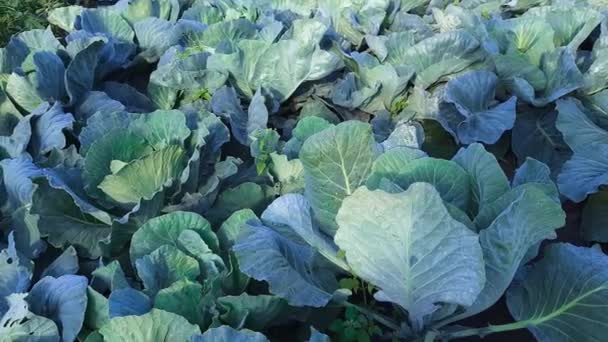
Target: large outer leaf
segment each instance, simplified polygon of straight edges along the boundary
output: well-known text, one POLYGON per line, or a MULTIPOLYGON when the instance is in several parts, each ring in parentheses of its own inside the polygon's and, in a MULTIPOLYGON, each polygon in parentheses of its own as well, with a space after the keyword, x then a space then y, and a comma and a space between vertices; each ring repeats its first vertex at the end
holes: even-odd
POLYGON ((301 306, 323 307, 331 300, 333 291, 337 288, 337 283, 332 272, 320 267, 315 261, 315 250, 300 241, 294 241, 273 230, 256 222, 249 221, 247 233, 242 234, 237 243, 233 246, 233 250, 238 258, 239 265, 242 272, 255 279, 268 282, 271 293, 286 299, 290 305, 301 306))
POLYGON ((64 191, 71 197, 74 204, 84 213, 93 216, 98 220, 108 225, 112 225, 112 217, 106 212, 98 208, 87 195, 85 192, 82 176, 82 170, 80 167, 68 168, 61 166, 50 169, 44 169, 43 173, 47 180, 48 184, 51 188, 64 191))
POLYGON ((70 98, 70 104, 75 104, 82 100, 82 99, 87 92, 93 89, 95 78, 95 72, 100 58, 100 54, 104 46, 104 41, 100 38, 90 41, 89 44, 76 54, 66 69, 65 78, 67 92, 70 98))
POLYGON ((99 184, 99 188, 115 201, 126 204, 138 204, 142 199, 149 200, 166 185, 179 177, 187 161, 184 151, 180 146, 171 146, 164 149, 154 152, 143 158, 134 161, 128 164, 114 174, 106 176, 103 181, 99 184))
POLYGON ((471 305, 482 289, 485 281, 482 251, 477 235, 450 216, 439 194, 431 185, 424 183, 414 183, 405 192, 393 194, 361 188, 345 200, 337 216, 339 229, 334 238, 339 247, 346 252, 346 259, 357 275, 380 289, 375 295, 376 300, 394 302, 408 311, 410 319, 415 329, 421 329, 425 317, 438 309, 440 303, 471 305))
POLYGON ((133 30, 126 20, 121 16, 119 12, 111 10, 107 8, 100 8, 96 9, 87 9, 82 12, 77 20, 76 27, 91 33, 101 33, 126 42, 132 42, 135 35, 133 30))
POLYGON ((43 317, 37 316, 28 311, 29 307, 27 303, 24 299, 27 294, 23 293, 15 293, 5 297, 8 304, 7 310, 0 319, 0 342, 59 342, 61 339, 56 324, 51 320, 43 317))
POLYGON ((29 257, 35 257, 45 250, 46 245, 41 239, 40 232, 38 228, 38 216, 30 214, 29 205, 31 204, 34 193, 38 186, 32 182, 31 178, 42 176, 41 170, 32 162, 31 158, 28 154, 24 154, 14 159, 5 159, 0 162, 0 167, 2 170, 3 190, 5 198, 4 209, 10 211, 10 219, 8 222, 14 231, 14 236, 16 245, 22 253, 26 253, 29 257))
POLYGON ((172 46, 178 44, 182 34, 181 30, 173 23, 159 18, 150 17, 134 24, 133 27, 141 50, 143 50, 138 57, 142 58, 149 63, 154 63, 162 56, 164 52, 172 46))
POLYGON ((5 206, 11 210, 16 210, 25 205, 31 203, 33 195, 37 187, 32 181, 33 178, 42 176, 42 172, 33 162, 31 157, 27 154, 25 154, 13 159, 5 159, 0 162, 0 166, 3 172, 3 186, 6 198, 5 206))
POLYGON ((584 200, 587 195, 596 192, 601 185, 608 184, 608 132, 604 130, 591 121, 581 103, 573 99, 557 101, 558 117, 556 126, 562 133, 566 142, 574 152, 573 157, 565 163, 561 172, 558 177, 558 185, 561 193, 573 201, 578 202, 584 200))
POLYGON ((30 269, 20 262, 11 234, 9 238, 9 246, 1 251, 0 252, 0 312, 3 312, 7 303, 4 302, 6 297, 7 297, 13 293, 20 293, 25 292, 29 289, 32 273, 30 269))
POLYGON ((564 141, 560 132, 555 126, 557 116, 557 112, 544 109, 540 111, 535 111, 529 108, 525 109, 522 108, 518 113, 512 132, 511 146, 520 164, 524 162, 528 156, 547 164, 550 168, 552 173, 552 177, 555 178, 565 161, 571 157, 572 153, 564 141))
MULTIPOLYGON (((92 123, 87 120, 95 114, 99 112, 98 116, 107 116, 118 115, 125 110, 125 106, 121 103, 111 98, 103 92, 99 91, 89 91, 83 98, 75 109, 74 112, 76 118, 87 121, 87 127, 92 123)), ((120 127, 124 127, 126 122, 122 122, 120 127)))
POLYGON ((32 153, 35 157, 49 153, 54 149, 63 149, 66 145, 66 138, 63 131, 72 129, 74 118, 71 113, 65 113, 60 103, 56 102, 52 107, 44 107, 38 108, 32 115, 37 119, 33 120, 34 124, 33 134, 30 142, 30 146, 32 153), (41 108, 46 110, 38 112, 41 108))
POLYGON ((542 260, 531 266, 523 269, 518 275, 518 281, 507 293, 507 304, 512 315, 523 327, 527 327, 539 342, 601 341, 605 340, 608 323, 608 257, 598 248, 577 247, 569 244, 555 244, 547 247, 542 260))
POLYGON ((335 218, 343 199, 364 183, 368 176, 375 158, 375 143, 370 125, 361 122, 349 121, 327 129, 310 137, 305 142, 300 152, 300 159, 303 165, 305 174, 306 195, 314 211, 316 219, 320 222, 322 231, 333 236, 337 229, 335 218))
POLYGON ((483 257, 485 264, 486 281, 485 286, 473 304, 463 314, 456 316, 458 319, 471 316, 480 312, 493 305, 503 294, 511 282, 516 272, 526 257, 528 251, 542 241, 546 239, 552 239, 556 237, 555 230, 565 224, 565 214, 562 210, 560 205, 556 202, 543 191, 537 188, 529 188, 522 193, 499 215, 493 221, 490 226, 480 232, 480 241, 483 251, 483 257))
POLYGON ((471 35, 463 31, 455 31, 453 32, 441 33, 426 39, 409 48, 401 55, 401 59, 405 64, 414 66, 416 73, 416 77, 415 84, 423 89, 428 87, 443 77, 459 72, 484 58, 483 52, 479 47, 479 42, 471 35))
POLYGON ((20 252, 22 252, 27 258, 35 258, 45 251, 47 246, 40 233, 38 225, 38 216, 31 213, 27 207, 22 207, 12 212, 12 214, 6 218, 7 223, 11 229, 14 229, 13 234, 14 232, 15 243, 20 252))
POLYGON ((14 101, 17 104, 28 112, 35 110, 39 105, 45 101, 51 102, 62 99, 65 93, 64 79, 65 67, 62 60, 56 54, 46 51, 42 51, 29 56, 24 63, 20 72, 14 72, 9 76, 6 88, 7 93, 14 101))
POLYGON ((268 207, 263 213, 261 218, 265 225, 297 241, 304 241, 319 253, 347 272, 348 266, 337 256, 338 252, 337 246, 324 233, 320 232, 316 224, 313 222, 311 208, 308 202, 304 196, 297 194, 287 194, 277 199, 272 203, 268 207))
POLYGON ((103 84, 103 90, 109 97, 122 103, 128 111, 138 113, 151 112, 155 107, 148 97, 132 86, 126 83, 122 83, 109 81, 103 84))
POLYGON ((515 121, 516 98, 512 97, 503 103, 494 104, 495 90, 498 80, 494 73, 486 71, 474 71, 465 74, 448 82, 445 92, 438 119, 442 126, 447 130, 459 141, 463 144, 470 144, 474 142, 483 142, 489 144, 495 144, 503 133, 512 128, 515 121))
POLYGON ((40 231, 43 235, 48 237, 48 242, 59 249, 68 245, 74 245, 79 252, 81 256, 96 258, 102 255, 100 243, 108 240, 111 233, 111 226, 86 214, 78 207, 74 204, 74 200, 66 192, 52 188, 45 182, 38 182, 38 189, 33 198, 33 202, 31 212, 39 216, 39 227, 40 231))
POLYGON ((56 8, 49 11, 48 12, 47 20, 52 24, 60 28, 65 31, 70 32, 74 30, 74 25, 78 16, 83 11, 83 7, 75 5, 71 6, 68 6, 56 8))
POLYGON ((46 277, 33 286, 27 298, 31 311, 38 315, 50 318, 56 323, 59 328, 63 341, 74 341, 83 324, 87 302, 87 280, 84 276, 67 275, 58 278, 46 277))
POLYGON ((137 316, 145 314, 151 310, 152 306, 152 302, 148 296, 141 292, 129 287, 113 290, 108 299, 108 310, 109 318, 128 316, 134 315, 137 316))
POLYGON ((475 211, 480 210, 486 205, 493 202, 508 191, 510 188, 508 179, 500 167, 494 155, 486 151, 482 144, 475 143, 465 148, 461 148, 452 160, 460 165, 471 177, 471 182, 473 187, 472 194, 474 205, 476 206, 475 211))
POLYGON ((13 36, 7 47, 9 49, 14 42, 17 47, 15 50, 9 50, 9 52, 14 53, 22 52, 24 50, 28 53, 42 51, 58 52, 63 49, 61 44, 58 39, 54 35, 50 27, 43 29, 36 29, 22 32, 13 36))
POLYGON ((154 309, 147 314, 140 316, 130 316, 114 318, 106 325, 99 330, 105 341, 120 342, 169 342, 186 341, 193 335, 200 333, 200 329, 195 325, 188 323, 184 317, 161 310, 154 309))

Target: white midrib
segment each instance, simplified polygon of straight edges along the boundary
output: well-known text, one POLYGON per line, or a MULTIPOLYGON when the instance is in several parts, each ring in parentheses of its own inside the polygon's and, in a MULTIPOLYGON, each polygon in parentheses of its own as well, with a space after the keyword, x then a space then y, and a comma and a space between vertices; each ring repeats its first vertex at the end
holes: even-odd
POLYGON ((346 194, 351 196, 352 192, 350 185, 350 180, 347 174, 345 167, 345 162, 341 151, 340 148, 337 148, 338 155, 340 160, 340 168, 344 179, 346 194))
POLYGON ((589 296, 590 296, 597 292, 608 289, 608 285, 604 285, 594 289, 587 292, 579 296, 557 310, 545 316, 540 317, 527 320, 521 323, 527 323, 533 325, 539 325, 556 317, 561 315, 570 309, 575 306, 581 301, 589 296))

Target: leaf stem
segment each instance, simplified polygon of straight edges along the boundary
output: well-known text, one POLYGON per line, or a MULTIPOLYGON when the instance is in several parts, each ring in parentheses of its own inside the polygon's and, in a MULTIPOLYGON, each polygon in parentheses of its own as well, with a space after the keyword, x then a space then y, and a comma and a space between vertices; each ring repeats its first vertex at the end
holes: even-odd
POLYGON ((366 307, 368 306, 367 299, 367 289, 365 287, 366 283, 365 285, 362 280, 359 280, 359 284, 361 285, 361 289, 360 289, 362 292, 364 306, 366 307))
POLYGON ((399 324, 392 319, 379 314, 372 311, 349 302, 345 302, 344 305, 348 307, 352 307, 361 313, 371 318, 380 323, 386 327, 396 331, 400 329, 399 324))
POLYGON ((437 322, 430 327, 432 328, 430 329, 435 330, 439 329, 444 326, 458 321, 467 317, 461 317, 461 315, 459 313, 458 315, 445 318, 445 319, 437 321, 437 322))
POLYGON ((449 339, 462 338, 472 336, 478 336, 483 337, 489 334, 508 331, 522 329, 527 327, 527 321, 521 321, 507 324, 497 325, 491 325, 486 327, 478 328, 471 328, 457 331, 445 332, 439 334, 438 338, 449 339))

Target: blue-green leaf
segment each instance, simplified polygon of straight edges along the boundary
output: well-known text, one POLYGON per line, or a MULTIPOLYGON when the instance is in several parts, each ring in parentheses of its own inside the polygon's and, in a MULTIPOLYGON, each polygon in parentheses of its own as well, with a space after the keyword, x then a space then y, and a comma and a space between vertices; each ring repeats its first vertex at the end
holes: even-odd
POLYGON ((608 273, 606 269, 608 258, 600 249, 583 247, 560 243, 548 246, 545 250, 543 259, 529 267, 524 268, 519 272, 517 280, 507 293, 507 303, 512 316, 523 326, 527 327, 539 342, 567 341, 598 341, 603 339, 606 325, 608 325, 607 314, 608 273))
POLYGON ((478 236, 463 224, 453 219, 447 211, 439 194, 429 183, 414 183, 405 192, 390 194, 380 190, 372 191, 362 187, 345 200, 337 216, 338 228, 335 239, 339 247, 345 251, 347 262, 359 277, 379 288, 374 296, 377 300, 395 303, 408 311, 409 319, 415 330, 422 330, 425 317, 439 309, 438 303, 450 303, 468 306, 473 303, 484 286, 485 280, 484 262, 478 236))
POLYGON ((300 152, 300 159, 304 167, 306 196, 312 207, 316 218, 321 225, 321 231, 333 236, 337 228, 335 221, 335 217, 344 198, 350 195, 361 185, 365 182, 371 170, 373 162, 376 156, 376 147, 371 126, 365 123, 353 121, 348 121, 315 134, 305 141, 300 152))
POLYGON ((587 115, 586 110, 581 103, 574 99, 558 100, 557 105, 558 112, 557 127, 562 133, 567 144, 574 152, 572 158, 565 163, 558 177, 558 185, 561 193, 575 202, 580 202, 589 194, 596 192, 601 185, 608 184, 608 132, 597 126, 587 115))
POLYGON ((60 330, 63 341, 74 341, 83 324, 87 302, 87 281, 86 277, 73 275, 65 275, 58 278, 46 277, 42 279, 34 285, 28 295, 27 299, 31 311, 36 314, 41 316, 50 318, 56 323, 60 330))
POLYGON ((333 273, 315 260, 315 253, 312 248, 298 241, 294 241, 274 230, 257 223, 249 221, 248 226, 248 231, 241 236, 233 248, 238 260, 241 271, 254 279, 268 282, 271 293, 286 299, 290 305, 301 306, 323 307, 331 300, 333 292, 338 286, 333 273))
POLYGON ((133 315, 138 316, 148 313, 152 308, 152 302, 149 297, 140 291, 138 291, 129 287, 113 290, 108 299, 109 318, 128 316, 132 316, 133 315))
POLYGON ((448 82, 440 109, 438 120, 443 126, 447 130, 453 135, 455 139, 463 144, 470 144, 476 142, 491 144, 496 143, 503 133, 512 128, 515 121, 515 114, 516 98, 512 97, 503 103, 495 103, 495 90, 498 80, 495 74, 487 71, 473 71, 451 80, 448 82))

